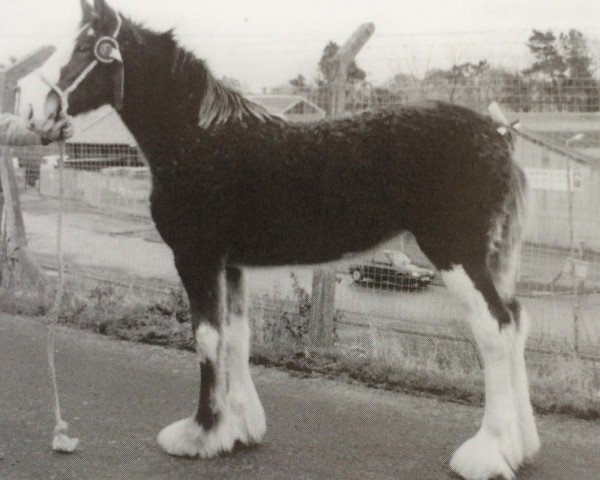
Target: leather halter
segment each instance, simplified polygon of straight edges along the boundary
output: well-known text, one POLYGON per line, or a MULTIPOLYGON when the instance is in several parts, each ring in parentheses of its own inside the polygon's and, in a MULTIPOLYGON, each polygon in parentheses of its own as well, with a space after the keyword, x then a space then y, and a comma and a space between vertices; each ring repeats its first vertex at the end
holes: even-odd
MULTIPOLYGON (((95 44, 93 50, 95 58, 87 65, 79 75, 66 89, 62 90, 55 84, 49 81, 42 75, 41 78, 49 87, 57 93, 61 101, 61 109, 66 114, 68 107, 68 97, 83 81, 99 63, 106 64, 111 64, 116 61, 122 66, 117 69, 115 83, 115 107, 118 111, 122 106, 124 91, 124 75, 123 62, 119 44, 117 38, 121 30, 122 22, 120 16, 116 13, 117 22, 117 26, 112 36, 104 36, 98 39, 95 44)), ((80 28, 78 35, 90 27, 89 23, 80 28)))

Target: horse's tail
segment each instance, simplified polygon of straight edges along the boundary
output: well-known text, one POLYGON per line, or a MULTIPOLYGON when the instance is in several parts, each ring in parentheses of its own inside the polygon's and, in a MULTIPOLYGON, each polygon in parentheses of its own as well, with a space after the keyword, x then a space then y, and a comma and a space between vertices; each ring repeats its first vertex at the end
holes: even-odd
POLYGON ((488 265, 493 275, 495 284, 501 297, 508 302, 514 297, 515 285, 519 275, 519 268, 523 235, 530 205, 528 184, 524 171, 513 160, 511 168, 509 187, 500 214, 496 220, 491 237, 491 246, 488 258, 488 265))

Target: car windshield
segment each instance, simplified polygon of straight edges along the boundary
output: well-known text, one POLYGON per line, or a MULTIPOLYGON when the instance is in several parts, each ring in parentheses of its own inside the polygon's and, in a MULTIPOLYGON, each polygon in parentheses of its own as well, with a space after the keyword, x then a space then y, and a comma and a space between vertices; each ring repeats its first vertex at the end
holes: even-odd
POLYGON ((380 252, 380 253, 374 256, 373 258, 373 262, 377 264, 388 265, 393 265, 393 258, 389 256, 387 252, 380 252))
POLYGON ((410 259, 407 256, 407 255, 402 252, 386 252, 386 254, 390 260, 394 265, 410 265, 411 263, 410 259))

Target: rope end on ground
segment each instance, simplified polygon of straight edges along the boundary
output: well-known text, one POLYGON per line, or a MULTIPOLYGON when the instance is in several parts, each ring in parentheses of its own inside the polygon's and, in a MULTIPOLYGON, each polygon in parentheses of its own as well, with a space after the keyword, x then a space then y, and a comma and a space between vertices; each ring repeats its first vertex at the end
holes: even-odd
POLYGON ((52 450, 62 453, 74 453, 79 443, 79 438, 72 438, 68 437, 66 433, 68 428, 68 424, 62 420, 55 426, 54 433, 54 438, 52 444, 52 450))

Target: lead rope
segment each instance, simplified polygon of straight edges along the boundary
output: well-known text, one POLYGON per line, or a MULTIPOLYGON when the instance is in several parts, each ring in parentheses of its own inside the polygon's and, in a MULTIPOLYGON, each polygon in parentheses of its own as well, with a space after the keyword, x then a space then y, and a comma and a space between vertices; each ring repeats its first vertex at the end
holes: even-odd
MULTIPOLYGON (((63 420, 61 413, 55 361, 55 345, 56 327, 58 323, 64 291, 64 265, 62 253, 62 239, 64 200, 64 162, 66 154, 65 142, 63 140, 60 144, 60 153, 58 161, 59 173, 59 197, 60 201, 57 219, 57 233, 56 252, 58 267, 58 285, 54 304, 47 318, 47 354, 54 399, 54 411, 56 423, 52 445, 53 450, 65 453, 70 453, 74 452, 79 442, 79 438, 71 438, 67 435, 68 423, 63 420)), ((117 14, 117 26, 112 37, 104 37, 98 40, 94 48, 95 59, 84 69, 71 85, 63 91, 58 86, 41 75, 41 79, 53 90, 58 94, 61 102, 61 110, 65 115, 68 110, 68 96, 89 74, 97 66, 99 61, 103 63, 110 63, 115 60, 122 61, 116 39, 120 31, 122 23, 121 18, 117 14), (109 41, 111 48, 108 52, 108 58, 102 57, 100 50, 103 41, 109 41)), ((78 34, 88 28, 90 24, 86 24, 80 30, 78 34)))
POLYGON ((54 428, 54 436, 52 444, 53 451, 68 453, 74 452, 79 442, 79 438, 71 438, 67 435, 68 423, 63 420, 61 413, 57 378, 55 362, 55 345, 56 327, 58 323, 64 291, 64 265, 62 251, 62 237, 64 202, 64 177, 65 141, 60 142, 60 155, 58 160, 59 172, 58 178, 59 188, 59 208, 57 218, 57 231, 56 252, 58 267, 58 285, 54 303, 47 321, 47 351, 48 363, 53 391, 54 399, 54 411, 56 424, 54 428))

